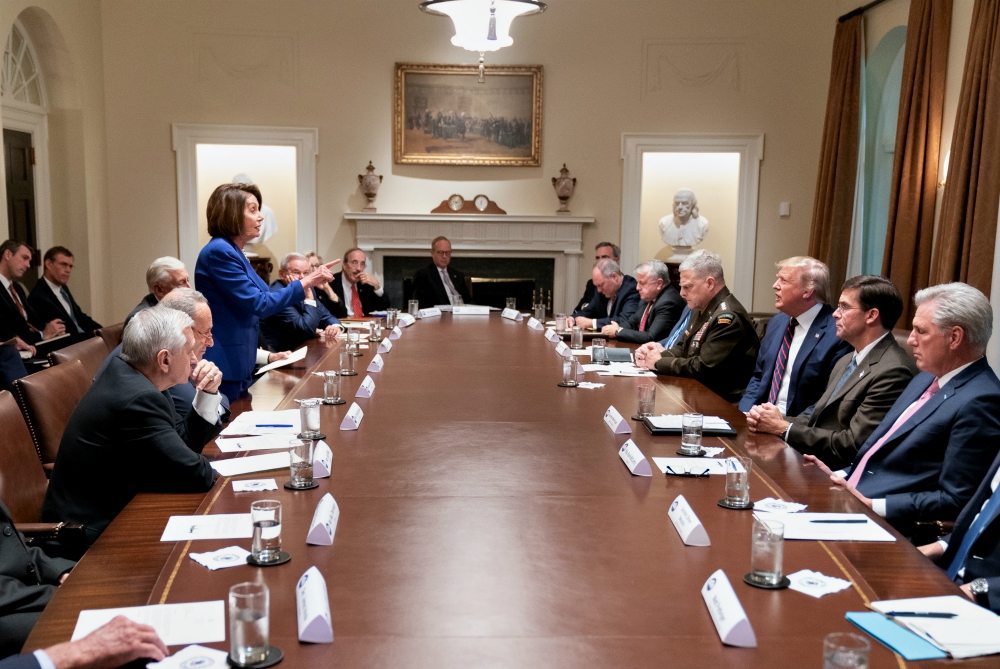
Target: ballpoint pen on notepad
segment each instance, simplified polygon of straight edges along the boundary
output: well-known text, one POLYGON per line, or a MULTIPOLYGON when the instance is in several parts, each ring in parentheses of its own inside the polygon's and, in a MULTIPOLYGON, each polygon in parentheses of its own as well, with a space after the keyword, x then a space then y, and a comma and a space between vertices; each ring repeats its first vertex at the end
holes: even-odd
POLYGON ((811 523, 824 524, 867 524, 869 520, 865 519, 816 519, 808 521, 811 523))
POLYGON ((256 424, 255 427, 260 428, 290 428, 295 427, 291 424, 256 424))
POLYGON ((889 617, 902 617, 925 618, 932 618, 949 619, 957 617, 958 614, 946 612, 923 612, 901 611, 890 611, 883 614, 889 617))

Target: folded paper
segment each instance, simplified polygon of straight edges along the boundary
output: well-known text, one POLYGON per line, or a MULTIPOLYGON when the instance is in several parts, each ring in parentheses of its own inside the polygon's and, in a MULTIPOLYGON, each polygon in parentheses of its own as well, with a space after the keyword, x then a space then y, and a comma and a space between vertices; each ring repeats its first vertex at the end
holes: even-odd
POLYGON ((325 579, 316 567, 312 566, 305 572, 296 585, 296 598, 298 621, 298 639, 303 642, 316 643, 333 643, 333 633, 329 607, 329 601, 325 579))
POLYGON ((378 346, 377 353, 388 353, 391 349, 393 345, 391 341, 384 337, 378 346))
POLYGON ((530 317, 527 323, 528 328, 535 330, 543 330, 544 328, 543 324, 539 321, 533 317, 530 317))
POLYGON ((453 315, 489 315, 491 309, 487 306, 469 305, 465 305, 461 306, 455 306, 452 310, 453 315))
POLYGON ((340 430, 357 430, 363 418, 363 411, 355 401, 351 406, 341 424, 340 430))
POLYGON ((719 569, 712 574, 702 588, 702 594, 721 640, 725 645, 753 648, 757 646, 755 634, 743 608, 729 580, 723 570, 719 569))
POLYGON ((314 513, 307 536, 307 544, 330 546, 333 542, 340 513, 338 504, 330 493, 326 493, 320 500, 314 513))
POLYGON ((314 447, 313 462, 313 478, 324 478, 329 477, 332 470, 332 451, 328 444, 323 441, 318 441, 314 447))
POLYGON ((619 451, 619 455, 632 474, 638 476, 652 476, 651 468, 648 461, 631 439, 628 439, 619 451))
POLYGON ((519 321, 523 320, 523 315, 519 311, 515 309, 505 308, 501 313, 501 317, 507 319, 515 321, 519 321))
POLYGON ((683 543, 690 546, 710 546, 711 543, 706 530, 686 499, 683 495, 678 495, 669 508, 668 515, 680 537, 683 543))
POLYGON ((398 340, 401 336, 401 330, 399 326, 395 326, 390 332, 388 338, 391 340, 398 340))
POLYGON ((631 429, 622 416, 613 405, 609 407, 604 416, 604 421, 615 434, 627 434, 631 433, 631 429))
POLYGON ((375 385, 370 376, 366 375, 365 379, 363 380, 356 393, 356 398, 370 398, 375 390, 375 385))
POLYGON ((431 308, 421 309, 418 312, 418 316, 420 319, 438 316, 441 316, 442 312, 440 308, 434 307, 431 308))
POLYGON ((544 336, 547 340, 551 342, 555 342, 560 341, 560 338, 553 328, 549 328, 545 330, 544 336))
POLYGON ((400 327, 408 327, 415 323, 416 319, 413 315, 409 314, 400 314, 398 321, 400 327))
POLYGON ((384 361, 380 354, 376 353, 376 354, 371 361, 367 367, 366 371, 371 372, 379 372, 383 369, 384 361))
POLYGON ((569 359, 572 355, 571 349, 565 343, 560 340, 555 349, 558 354, 569 359))

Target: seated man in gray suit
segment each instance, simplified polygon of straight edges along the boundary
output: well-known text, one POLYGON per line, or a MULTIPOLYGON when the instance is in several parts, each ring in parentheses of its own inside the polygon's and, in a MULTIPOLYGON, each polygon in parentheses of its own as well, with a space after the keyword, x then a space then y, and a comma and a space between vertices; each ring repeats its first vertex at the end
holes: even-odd
POLYGON ((879 276, 865 275, 851 278, 844 284, 837 309, 833 312, 837 337, 853 346, 855 354, 842 357, 834 366, 825 391, 814 406, 794 418, 785 419, 775 405, 766 403, 752 407, 746 416, 750 431, 782 436, 788 444, 804 454, 814 455, 834 470, 849 465, 858 451, 878 425, 917 372, 914 362, 897 343, 891 332, 902 311, 902 301, 899 291, 889 280, 879 276))

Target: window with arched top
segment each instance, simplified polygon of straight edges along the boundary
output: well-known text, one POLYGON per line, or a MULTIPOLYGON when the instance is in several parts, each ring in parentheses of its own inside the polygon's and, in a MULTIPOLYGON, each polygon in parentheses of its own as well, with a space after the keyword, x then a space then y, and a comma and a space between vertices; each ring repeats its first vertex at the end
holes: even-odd
POLYGON ((3 55, 2 70, 0 70, 0 97, 6 103, 13 101, 41 109, 45 107, 44 89, 41 74, 35 52, 27 35, 16 20, 8 36, 3 55))

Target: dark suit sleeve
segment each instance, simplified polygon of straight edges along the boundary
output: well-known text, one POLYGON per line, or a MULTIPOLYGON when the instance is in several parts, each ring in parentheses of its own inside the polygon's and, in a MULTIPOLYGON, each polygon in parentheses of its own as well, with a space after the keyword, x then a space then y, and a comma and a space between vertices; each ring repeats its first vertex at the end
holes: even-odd
POLYGON ((426 268, 421 268, 415 273, 412 284, 413 292, 412 299, 418 300, 420 309, 433 307, 436 303, 436 291, 429 272, 426 268))
MULTIPOLYGON (((637 310, 641 300, 637 291, 633 290, 628 292, 623 299, 619 317, 624 320, 630 320, 634 315, 637 310)), ((604 323, 599 325, 600 328, 610 323, 612 319, 604 317, 604 323)))
POLYGON ((638 307, 629 319, 629 325, 616 336, 619 341, 641 344, 652 341, 658 341, 668 336, 683 309, 683 302, 677 296, 671 295, 666 299, 655 301, 647 320, 647 328, 643 331, 639 331, 643 311, 645 307, 638 307))
POLYGON ((30 653, 15 655, 0 660, 0 669, 41 669, 41 666, 34 654, 30 653))
POLYGON ((375 311, 386 310, 389 306, 389 302, 384 293, 384 286, 380 286, 383 290, 383 295, 380 296, 376 294, 375 290, 372 286, 365 284, 359 284, 367 290, 361 290, 361 295, 363 303, 363 310, 368 314, 375 311))
POLYGON ((330 311, 325 307, 323 302, 317 300, 317 305, 316 309, 318 316, 318 328, 324 328, 333 325, 339 325, 340 323, 339 319, 332 315, 330 311))
POLYGON ((585 306, 592 302, 597 293, 597 292, 592 280, 588 280, 582 297, 574 309, 572 316, 574 317, 587 315, 583 313, 585 306))

